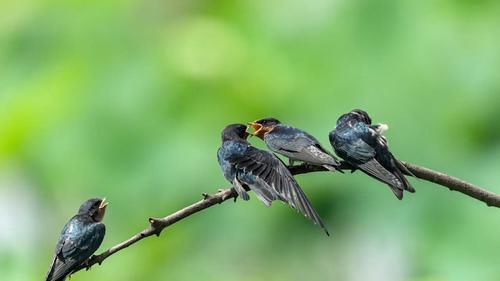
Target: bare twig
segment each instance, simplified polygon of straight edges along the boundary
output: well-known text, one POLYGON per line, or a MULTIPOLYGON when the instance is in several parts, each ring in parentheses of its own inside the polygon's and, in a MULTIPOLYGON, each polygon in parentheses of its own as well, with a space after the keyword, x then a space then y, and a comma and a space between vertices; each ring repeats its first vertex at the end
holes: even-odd
MULTIPOLYGON (((74 273, 84 268, 88 269, 97 263, 99 265, 108 257, 126 248, 147 237, 154 235, 159 236, 163 229, 181 220, 205 209, 224 202, 229 199, 236 198, 237 194, 233 189, 222 189, 212 195, 205 193, 203 195, 203 199, 172 214, 162 218, 149 218, 150 226, 128 239, 112 247, 100 254, 93 256, 73 272, 74 273)), ((432 182, 437 184, 462 193, 485 203, 489 206, 500 207, 500 196, 482 188, 445 174, 412 164, 404 162, 403 163, 414 176, 421 179, 432 182)), ((322 171, 328 171, 324 167, 305 164, 295 166, 289 167, 290 172, 294 175, 322 171)), ((346 170, 352 170, 352 167, 343 161, 341 169, 346 170)))

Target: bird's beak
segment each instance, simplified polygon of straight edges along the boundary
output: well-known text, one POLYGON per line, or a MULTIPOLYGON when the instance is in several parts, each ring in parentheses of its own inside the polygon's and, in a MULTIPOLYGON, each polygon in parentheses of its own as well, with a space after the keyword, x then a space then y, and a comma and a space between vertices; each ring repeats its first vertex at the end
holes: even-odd
POLYGON ((99 210, 104 209, 106 208, 109 202, 106 201, 106 198, 103 198, 99 206, 99 210))
POLYGON ((108 202, 107 203, 106 198, 103 198, 98 208, 97 218, 95 219, 99 222, 102 221, 103 218, 105 213, 108 202))
POLYGON ((254 136, 256 136, 260 138, 262 138, 265 132, 266 132, 265 127, 260 124, 255 122, 251 122, 247 124, 255 130, 251 135, 254 136))

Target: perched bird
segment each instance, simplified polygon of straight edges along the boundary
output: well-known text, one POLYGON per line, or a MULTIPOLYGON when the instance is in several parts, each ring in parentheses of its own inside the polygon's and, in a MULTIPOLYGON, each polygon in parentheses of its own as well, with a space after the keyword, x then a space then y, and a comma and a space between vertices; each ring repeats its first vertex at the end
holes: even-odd
POLYGON ((340 165, 336 158, 329 153, 319 142, 316 138, 306 132, 296 128, 283 124, 275 118, 265 118, 249 123, 249 125, 255 130, 252 135, 256 136, 264 140, 269 149, 272 151, 285 156, 289 158, 289 164, 292 165, 294 161, 299 161, 310 164, 322 166, 330 170, 338 170, 340 165))
POLYGON ((250 145, 246 140, 248 134, 246 131, 247 127, 242 124, 234 124, 226 126, 222 132, 222 144, 217 153, 219 163, 226 179, 231 182, 239 197, 245 200, 250 200, 246 190, 253 190, 256 195, 266 206, 270 206, 273 200, 280 200, 287 203, 323 229, 327 235, 329 235, 320 217, 314 209, 304 193, 285 165, 273 154, 263 150, 258 149, 250 145))
POLYGON ((389 185, 389 186, 398 199, 403 199, 403 190, 414 192, 414 189, 403 174, 413 175, 399 160, 397 160, 389 150, 386 139, 382 134, 388 127, 384 124, 372 125, 370 117, 365 111, 359 109, 355 109, 350 112, 341 116, 337 121, 336 127, 329 135, 330 142, 338 156, 339 156, 356 169, 359 169, 370 176, 383 182, 389 185))
POLYGON ((105 234, 105 226, 102 221, 108 203, 103 199, 94 198, 86 201, 81 205, 77 214, 70 219, 61 232, 60 237, 55 250, 55 254, 49 271, 46 277, 46 281, 62 281, 90 257, 98 249, 102 242, 105 234))

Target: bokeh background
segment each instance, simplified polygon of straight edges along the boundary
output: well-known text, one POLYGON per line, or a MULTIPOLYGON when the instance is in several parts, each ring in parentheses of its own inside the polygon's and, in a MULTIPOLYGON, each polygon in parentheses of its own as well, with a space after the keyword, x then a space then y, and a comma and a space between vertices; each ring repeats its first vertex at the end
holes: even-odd
MULTIPOLYGON (((249 121, 271 115, 316 135, 329 149, 327 136, 339 115, 356 107, 369 111, 375 122, 387 122, 391 128, 386 134, 393 152, 402 159, 449 173, 500 193, 500 50, 500 2, 463 0, 415 1, 364 0, 219 1, 105 0, 96 1, 28 0, 4 0, 0 2, 0 272, 2 280, 42 280, 48 268, 59 231, 87 197, 106 197, 111 201, 105 220, 108 232, 100 252, 147 227, 147 217, 166 215, 201 198, 200 194, 228 186, 215 160, 222 127, 229 123, 249 121)), ((72 280, 326 280, 441 281, 500 280, 500 211, 465 196, 421 180, 411 180, 418 192, 398 202, 387 187, 361 174, 315 173, 296 177, 327 224, 333 236, 328 237, 301 216, 280 203, 266 209, 257 199, 215 206, 167 229, 160 238, 148 239, 106 260, 103 266, 74 275, 72 280)), ((258 139, 251 140, 256 146, 263 147, 258 139)))

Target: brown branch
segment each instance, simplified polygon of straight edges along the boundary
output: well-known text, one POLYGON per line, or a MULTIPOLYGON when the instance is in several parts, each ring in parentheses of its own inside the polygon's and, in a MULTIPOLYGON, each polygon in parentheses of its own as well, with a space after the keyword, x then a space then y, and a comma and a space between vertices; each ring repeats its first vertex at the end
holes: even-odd
POLYGON ((466 182, 457 178, 447 175, 443 173, 431 170, 427 168, 418 166, 407 162, 402 162, 414 176, 421 179, 435 183, 442 186, 446 187, 452 191, 457 191, 483 202, 488 206, 496 207, 500 207, 500 196, 485 189, 475 185, 466 182))
MULTIPOLYGON (((440 172, 434 171, 430 169, 405 162, 402 162, 405 166, 412 174, 411 176, 432 182, 447 188, 452 191, 457 191, 483 202, 488 206, 499 207, 500 209, 500 196, 476 185, 471 184, 459 179, 440 172)), ((326 168, 320 166, 316 166, 305 164, 294 166, 288 169, 295 175, 313 172, 328 171, 326 168)), ((353 168, 348 164, 342 161, 341 169, 346 170, 350 170, 353 168)))
MULTIPOLYGON (((147 237, 154 235, 159 236, 165 228, 183 219, 203 210, 226 201, 232 198, 236 198, 236 192, 232 189, 222 189, 212 195, 205 193, 203 195, 203 199, 172 214, 162 218, 149 218, 150 226, 128 239, 112 247, 100 254, 93 256, 73 272, 74 273, 84 268, 88 269, 96 264, 100 264, 108 257, 130 246, 147 237)), ((457 191, 483 202, 489 206, 500 207, 500 196, 482 188, 445 174, 412 164, 404 162, 403 163, 415 177, 446 187, 453 191, 457 191)), ((302 164, 289 167, 290 172, 294 175, 328 170, 320 166, 302 164)), ((344 161, 340 168, 344 170, 352 170, 352 167, 344 161)))

